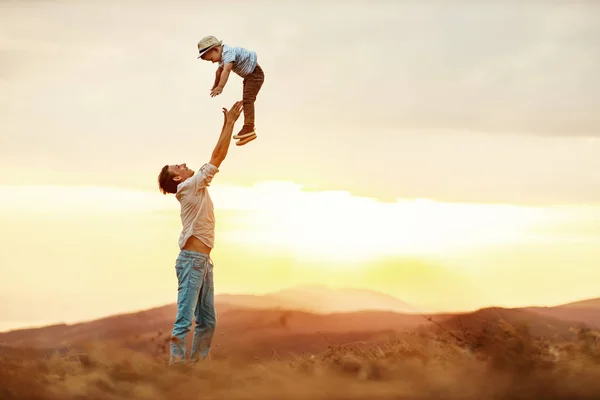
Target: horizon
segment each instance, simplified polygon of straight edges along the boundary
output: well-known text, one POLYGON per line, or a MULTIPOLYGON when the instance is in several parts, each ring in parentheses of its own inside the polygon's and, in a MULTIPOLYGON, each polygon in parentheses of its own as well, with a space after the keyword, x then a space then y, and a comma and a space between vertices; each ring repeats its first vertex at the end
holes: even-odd
POLYGON ((215 206, 215 294, 262 294, 290 287, 318 284, 375 291, 427 310, 473 310, 493 306, 503 307, 550 306, 600 297, 600 190, 600 118, 596 112, 600 99, 599 4, 510 4, 493 1, 448 5, 382 1, 375 7, 364 1, 320 3, 262 1, 260 8, 243 2, 146 4, 139 1, 83 3, 67 0, 42 2, 0 2, 0 90, 5 94, 0 101, 0 332, 8 324, 36 325, 53 321, 83 321, 176 302, 175 262, 180 225, 177 199, 159 194, 156 179, 163 164, 186 162, 194 171, 208 161, 222 125, 221 107, 230 107, 241 95, 241 79, 232 74, 222 95, 209 98, 215 66, 197 59, 196 41, 209 33, 229 44, 254 49, 266 75, 256 106, 258 139, 240 148, 233 144, 209 190, 215 206), (238 12, 225 29, 219 17, 233 6, 238 12))
MULTIPOLYGON (((113 317, 131 315, 165 307, 175 306, 176 302, 157 305, 143 309, 133 309, 113 314, 101 315, 94 318, 73 320, 69 321, 51 321, 47 322, 39 321, 35 324, 31 325, 13 321, 0 321, 0 334, 23 330, 37 329, 41 329, 54 326, 65 325, 69 326, 88 323, 113 317)), ((440 311, 440 312, 415 309, 408 303, 409 308, 413 308, 413 311, 399 311, 384 309, 362 308, 358 308, 348 311, 331 311, 329 312, 305 309, 301 310, 282 308, 282 310, 299 311, 315 314, 329 315, 330 314, 345 314, 371 312, 388 312, 396 314, 413 314, 426 316, 437 315, 449 315, 475 312, 491 308, 499 308, 497 306, 491 305, 484 307, 470 309, 452 310, 440 311)), ((246 293, 228 293, 226 292, 215 295, 216 305, 220 304, 219 298, 226 296, 240 296, 249 295, 261 297, 275 294, 280 291, 286 292, 287 291, 302 288, 323 288, 331 291, 342 290, 349 290, 353 291, 358 290, 376 294, 382 294, 404 303, 402 300, 390 294, 387 294, 373 290, 348 287, 330 287, 325 285, 313 284, 305 284, 281 288, 276 291, 272 291, 263 293, 250 292, 246 293)), ((548 304, 526 304, 519 307, 499 307, 509 309, 513 308, 520 309, 543 307, 559 307, 589 301, 599 300, 599 298, 582 298, 573 300, 566 303, 548 304)), ((265 311, 272 310, 271 308, 249 307, 250 310, 258 311, 262 310, 265 311)))

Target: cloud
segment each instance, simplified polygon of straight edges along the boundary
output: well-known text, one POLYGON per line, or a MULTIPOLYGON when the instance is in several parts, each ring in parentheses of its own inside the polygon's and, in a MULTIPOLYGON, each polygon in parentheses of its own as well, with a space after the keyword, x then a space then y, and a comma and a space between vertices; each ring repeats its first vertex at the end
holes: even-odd
MULTIPOLYGON (((596 111, 600 94, 600 80, 595 72, 600 68, 600 50, 594 40, 600 36, 599 5, 590 2, 574 4, 531 2, 527 4, 487 2, 425 3, 384 1, 374 7, 364 2, 319 4, 315 3, 265 3, 261 8, 235 4, 258 27, 251 34, 244 30, 246 20, 240 17, 225 31, 210 19, 231 5, 223 3, 203 5, 201 16, 197 5, 187 2, 170 3, 168 11, 161 4, 119 3, 119 13, 115 13, 110 2, 101 5, 54 2, 24 8, 18 3, 4 6, 7 16, 1 20, 11 40, 38 57, 40 64, 59 62, 70 71, 60 78, 64 85, 83 83, 91 87, 99 84, 122 89, 110 94, 117 101, 130 80, 148 74, 157 86, 182 70, 182 57, 177 65, 173 58, 192 51, 198 37, 214 29, 229 43, 248 46, 257 50, 267 72, 267 84, 274 97, 263 108, 275 108, 289 122, 299 111, 305 116, 300 120, 331 124, 330 110, 345 110, 344 121, 348 126, 463 129, 500 132, 505 131, 557 134, 600 135, 600 120, 596 111), (73 51, 74 58, 64 62, 40 51, 51 46, 73 51), (92 64, 77 64, 77 54, 81 57, 97 56, 92 64), (294 112, 278 107, 276 103, 293 105, 294 112), (93 72, 86 80, 79 80, 80 73, 93 72), (270 18, 264 20, 263 7, 268 7, 270 18), (40 19, 42 11, 57 18, 40 19), (141 13, 145 16, 144 21, 130 18, 141 13), (68 27, 63 24, 67 11, 70 15, 68 27), (197 27, 200 20, 204 25, 200 33, 197 27)), ((28 56, 18 65, 29 66, 34 60, 28 56)))
POLYGON ((221 123, 220 106, 231 104, 240 97, 241 80, 233 76, 221 98, 211 99, 208 95, 215 66, 196 60, 196 40, 207 33, 215 34, 231 44, 256 49, 267 76, 256 107, 261 140, 239 151, 227 161, 237 183, 284 179, 350 190, 387 199, 403 196, 482 201, 597 201, 597 164, 576 138, 555 150, 553 142, 529 141, 530 136, 599 136, 600 50, 595 41, 600 37, 599 6, 592 2, 561 3, 553 2, 408 2, 380 1, 375 8, 368 2, 238 2, 198 3, 183 1, 168 3, 117 2, 85 3, 55 2, 2 2, 0 18, 1 91, 8 95, 0 97, 0 165, 3 183, 16 179, 13 164, 62 174, 77 169, 82 175, 77 183, 93 180, 92 184, 120 184, 135 174, 136 185, 154 185, 156 163, 204 159, 209 156, 221 123), (225 28, 218 17, 233 7, 239 11, 225 28), (551 174, 559 158, 563 173, 551 174), (362 166, 380 166, 377 175, 362 166))
MULTIPOLYGON (((250 187, 221 184, 212 184, 210 190, 219 220, 223 213, 224 220, 218 224, 220 240, 242 248, 270 248, 279 250, 307 260, 324 260, 348 264, 385 256, 409 256, 460 252, 465 249, 475 249, 535 240, 534 229, 555 214, 543 208, 489 204, 485 205, 444 203, 426 199, 405 200, 401 198, 394 202, 382 202, 375 199, 357 196, 345 191, 308 191, 290 182, 263 182, 250 187)), ((35 218, 57 216, 90 218, 126 216, 140 218, 144 216, 163 215, 174 221, 178 215, 178 203, 173 197, 149 192, 88 186, 79 187, 69 186, 0 186, 1 208, 10 211, 3 216, 9 219, 16 215, 26 215, 35 218)), ((558 216, 568 223, 569 213, 558 216)))

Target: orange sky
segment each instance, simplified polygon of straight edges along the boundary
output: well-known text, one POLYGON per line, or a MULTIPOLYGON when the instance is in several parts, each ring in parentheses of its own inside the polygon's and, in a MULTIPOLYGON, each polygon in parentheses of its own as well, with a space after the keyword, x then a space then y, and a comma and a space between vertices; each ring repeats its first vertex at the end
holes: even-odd
POLYGON ((375 7, 365 2, 265 2, 260 8, 245 2, 194 3, 78 2, 61 0, 44 2, 0 2, 0 172, 0 328, 57 321, 71 321, 174 302, 174 263, 179 225, 176 199, 158 194, 155 177, 164 163, 186 162, 195 169, 208 160, 222 123, 220 108, 232 104, 241 94, 241 79, 232 76, 221 97, 209 98, 215 67, 196 59, 196 41, 207 33, 256 51, 267 78, 257 103, 257 140, 241 149, 234 146, 210 189, 217 208, 216 292, 263 292, 303 283, 361 287, 383 291, 424 309, 449 310, 495 305, 553 304, 599 295, 597 264, 600 259, 600 122, 597 111, 600 93, 597 6, 589 2, 576 7, 535 3, 523 7, 484 2, 472 5, 382 1, 375 7), (235 8, 225 28, 222 15, 235 8))

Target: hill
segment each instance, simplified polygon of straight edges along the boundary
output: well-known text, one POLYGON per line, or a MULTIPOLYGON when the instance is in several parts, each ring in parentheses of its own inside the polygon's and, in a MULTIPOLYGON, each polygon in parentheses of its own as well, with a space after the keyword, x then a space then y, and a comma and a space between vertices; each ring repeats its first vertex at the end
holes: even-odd
POLYGON ((335 313, 374 310, 381 311, 391 311, 399 313, 413 313, 411 306, 395 297, 375 291, 343 288, 335 289, 322 285, 305 285, 286 289, 262 295, 242 295, 224 294, 216 296, 216 301, 238 307, 265 309, 283 309, 303 311, 314 313, 335 313))
MULTIPOLYGON (((333 290, 321 287, 302 287, 261 296, 235 295, 220 295, 217 302, 218 324, 214 342, 215 357, 235 357, 248 358, 269 356, 273 353, 315 353, 334 345, 358 341, 372 343, 390 337, 399 332, 427 332, 481 344, 481 338, 502 336, 507 330, 527 327, 527 335, 560 339, 571 338, 574 334, 571 328, 576 325, 600 326, 600 308, 592 307, 594 301, 587 302, 587 307, 568 305, 544 308, 536 307, 519 309, 487 308, 468 313, 422 315, 376 310, 323 313, 331 308, 328 304, 339 292, 344 298, 370 299, 370 306, 387 303, 391 308, 400 307, 403 303, 394 297, 349 289, 333 290), (286 303, 290 308, 298 304, 299 298, 311 297, 323 302, 321 313, 281 307, 286 303), (270 304, 278 307, 268 308, 270 304)), ((0 344, 6 353, 16 347, 38 349, 45 354, 57 350, 64 352, 65 348, 91 342, 103 342, 151 352, 166 351, 165 344, 169 337, 176 311, 175 303, 170 305, 73 324, 60 324, 39 328, 16 330, 0 334, 0 344)))
POLYGON ((567 321, 533 312, 526 309, 511 309, 495 307, 482 309, 469 313, 438 316, 437 324, 428 328, 439 334, 447 333, 472 342, 476 342, 483 338, 491 338, 504 335, 508 330, 512 333, 521 332, 528 336, 551 338, 558 340, 571 339, 574 335, 573 324, 567 321))
MULTIPOLYGON (((542 341, 510 334, 477 348, 461 346, 435 334, 423 335, 405 334, 392 341, 381 341, 375 346, 355 342, 339 346, 330 345, 323 351, 316 349, 309 355, 288 356, 280 349, 260 348, 262 359, 258 360, 245 356, 247 360, 223 358, 199 363, 192 368, 175 368, 167 365, 167 354, 150 354, 112 346, 90 346, 84 354, 68 352, 67 356, 44 358, 31 354, 0 355, 0 399, 74 400, 79 399, 130 399, 134 400, 175 399, 195 399, 199 397, 214 399, 313 399, 317 400, 344 399, 364 400, 369 399, 463 399, 467 400, 490 399, 540 399, 555 400, 600 398, 600 386, 596 383, 600 372, 600 351, 583 337, 568 342, 542 341)), ((303 337, 293 336, 287 342, 304 344, 303 337)))
MULTIPOLYGON (((479 346, 485 346, 485 340, 495 340, 508 329, 528 328, 528 335, 564 339, 573 337, 570 323, 521 309, 490 308, 462 314, 432 315, 427 317, 380 311, 368 311, 348 313, 318 314, 299 311, 281 310, 239 309, 228 307, 220 311, 218 326, 214 341, 214 356, 218 358, 236 357, 249 359, 279 355, 310 353, 314 354, 336 345, 358 341, 372 344, 386 341, 401 332, 428 332, 448 339, 452 336, 479 346)), ((0 345, 14 347, 30 347, 42 350, 46 353, 52 350, 63 352, 69 347, 78 347, 90 342, 103 342, 151 353, 166 353, 166 347, 175 313, 175 305, 170 305, 136 313, 124 314, 72 325, 56 325, 43 328, 21 330, 0 334, 0 345)))
MULTIPOLYGON (((214 341, 216 355, 222 347, 221 355, 236 354, 249 356, 271 354, 274 348, 286 352, 295 352, 323 350, 329 346, 343 343, 348 341, 367 340, 378 334, 412 329, 427 322, 420 316, 381 311, 370 311, 347 313, 319 314, 290 310, 273 310, 234 308, 227 304, 221 304, 218 308, 218 326, 214 341)), ((69 325, 61 324, 41 328, 17 330, 0 334, 0 345, 60 350, 70 346, 76 347, 88 342, 101 341, 120 344, 129 348, 144 349, 160 346, 160 341, 169 337, 176 311, 174 304, 143 311, 113 316, 92 321, 69 325)))
POLYGON ((596 298, 594 299, 590 299, 564 304, 558 306, 554 308, 592 308, 600 309, 600 298, 596 298))
POLYGON ((527 307, 525 310, 541 315, 566 321, 576 324, 581 323, 588 325, 595 328, 600 328, 600 298, 592 299, 550 307, 527 307))

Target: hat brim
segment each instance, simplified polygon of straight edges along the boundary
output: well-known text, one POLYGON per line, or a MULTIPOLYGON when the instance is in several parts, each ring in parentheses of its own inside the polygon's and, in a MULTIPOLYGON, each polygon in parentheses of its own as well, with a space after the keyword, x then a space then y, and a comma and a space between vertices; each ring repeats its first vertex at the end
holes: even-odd
POLYGON ((207 47, 200 50, 199 51, 199 56, 197 57, 198 59, 202 57, 202 55, 206 53, 208 51, 217 46, 220 46, 222 43, 222 41, 220 41, 212 45, 207 47))

